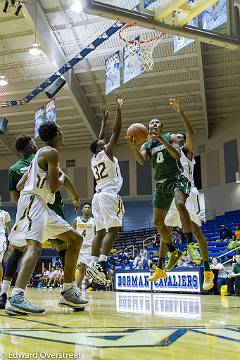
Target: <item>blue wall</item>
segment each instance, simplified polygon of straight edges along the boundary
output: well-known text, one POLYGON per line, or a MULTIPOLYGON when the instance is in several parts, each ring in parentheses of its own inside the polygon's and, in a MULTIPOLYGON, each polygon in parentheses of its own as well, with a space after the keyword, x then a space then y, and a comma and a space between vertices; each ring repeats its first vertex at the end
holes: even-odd
MULTIPOLYGON (((128 201, 124 200, 125 209, 125 213, 123 226, 122 230, 125 231, 151 227, 153 226, 153 210, 151 201, 128 201)), ((65 204, 65 213, 67 221, 71 224, 75 218, 76 214, 71 204, 65 204)), ((3 209, 9 212, 11 217, 13 223, 15 221, 16 211, 16 206, 4 206, 3 209)))

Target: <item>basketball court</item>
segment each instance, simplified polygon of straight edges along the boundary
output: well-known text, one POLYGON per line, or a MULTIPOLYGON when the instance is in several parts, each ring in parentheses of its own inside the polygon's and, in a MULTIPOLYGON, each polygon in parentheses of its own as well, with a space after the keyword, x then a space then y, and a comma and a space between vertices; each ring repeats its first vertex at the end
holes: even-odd
MULTIPOLYGON (((29 27, 24 22, 21 26, 22 36, 21 50, 17 48, 18 35, 12 41, 6 30, 3 36, 3 70, 14 78, 10 88, 2 91, 0 112, 2 116, 9 116, 8 133, 1 135, 0 154, 3 158, 4 169, 9 167, 7 156, 14 154, 13 141, 24 130, 29 136, 33 134, 33 113, 42 103, 45 89, 65 75, 67 86, 56 98, 58 109, 58 123, 62 126, 65 137, 64 165, 67 169, 66 161, 73 158, 78 151, 84 151, 84 168, 88 167, 89 157, 88 150, 90 139, 96 139, 100 126, 101 113, 98 106, 106 101, 111 112, 115 109, 114 96, 116 92, 122 92, 126 104, 122 134, 134 122, 146 123, 156 115, 165 122, 164 129, 178 131, 182 129, 181 121, 169 110, 168 97, 178 97, 183 103, 196 133, 208 139, 213 128, 220 120, 227 128, 231 113, 234 120, 239 121, 239 102, 240 20, 237 11, 240 2, 209 0, 110 0, 103 1, 83 0, 83 13, 70 19, 67 1, 54 0, 52 5, 49 1, 42 0, 38 23, 35 28, 34 8, 26 2, 21 21, 28 21, 29 27), (38 34, 44 53, 41 58, 34 62, 24 59, 23 49, 30 46, 28 35, 38 34), (12 70, 10 63, 11 55, 16 61, 16 69, 12 70), (119 73, 124 68, 124 77, 119 73), (72 31, 71 39, 67 31, 72 31), (231 70, 226 68, 231 62, 231 70)), ((182 360, 192 357, 196 360, 232 360, 240 358, 240 298, 197 294, 140 292, 84 292, 84 298, 90 302, 85 311, 76 312, 58 307, 59 290, 28 288, 26 294, 33 302, 47 310, 43 316, 23 316, 9 317, 0 309, 0 359, 35 358, 75 358, 85 360, 103 359, 108 360, 182 360)), ((68 175, 87 183, 83 190, 79 187, 82 199, 88 199, 93 187, 93 178, 84 171, 75 173, 69 166, 68 175)), ((129 184, 130 191, 137 198, 136 185, 129 184)), ((134 170, 132 177, 136 178, 136 164, 131 159, 134 170)), ((107 135, 111 134, 112 122, 107 128, 107 135)), ((82 158, 75 160, 80 169, 82 158)), ((119 142, 122 147, 125 141, 123 135, 119 142)), ((124 160, 128 159, 128 153, 124 151, 124 160)), ((10 204, 10 198, 5 202, 10 204)), ((66 195, 65 200, 70 203, 66 195)))
POLYGON ((228 298, 224 297, 175 294, 153 294, 100 292, 86 293, 85 297, 89 302, 89 307, 83 312, 78 313, 58 308, 58 290, 49 291, 30 289, 27 293, 37 305, 47 308, 47 313, 40 317, 27 316, 14 318, 9 318, 2 311, 0 315, 1 333, 1 351, 6 359, 19 353, 33 354, 38 352, 37 360, 45 357, 44 353, 51 354, 64 353, 67 359, 67 354, 78 354, 78 359, 132 359, 185 359, 189 356, 193 356, 198 360, 219 358, 225 360, 237 358, 239 351, 239 300, 236 296, 228 298))

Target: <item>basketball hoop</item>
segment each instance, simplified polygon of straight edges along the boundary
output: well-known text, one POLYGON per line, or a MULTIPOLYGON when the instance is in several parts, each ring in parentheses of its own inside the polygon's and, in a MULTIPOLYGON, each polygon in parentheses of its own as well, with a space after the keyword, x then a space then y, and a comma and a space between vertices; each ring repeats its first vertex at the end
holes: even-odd
POLYGON ((125 24, 119 31, 119 38, 127 45, 126 50, 128 54, 129 60, 130 71, 134 72, 135 68, 137 66, 135 62, 136 56, 140 48, 141 70, 142 73, 153 70, 154 66, 153 54, 154 50, 158 44, 164 37, 164 33, 155 31, 147 31, 143 33, 141 28, 134 25, 129 24, 125 24), (141 38, 137 39, 135 38, 131 38, 133 31, 134 33, 134 28, 141 34, 141 38))

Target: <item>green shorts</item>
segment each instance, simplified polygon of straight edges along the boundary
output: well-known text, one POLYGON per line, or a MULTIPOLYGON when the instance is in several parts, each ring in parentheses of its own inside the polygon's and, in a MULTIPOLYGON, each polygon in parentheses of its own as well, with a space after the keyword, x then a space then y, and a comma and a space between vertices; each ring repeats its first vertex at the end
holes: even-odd
POLYGON ((156 187, 154 194, 153 202, 154 208, 160 209, 169 210, 170 207, 173 199, 175 190, 178 189, 182 191, 185 195, 189 196, 191 189, 191 182, 183 175, 179 175, 179 176, 171 178, 169 178, 162 182, 157 182, 156 187))
MULTIPOLYGON (((65 219, 64 210, 64 205, 61 203, 56 202, 53 204, 48 204, 48 207, 52 210, 58 215, 64 219, 65 219)), ((53 248, 54 248, 58 251, 64 250, 66 247, 66 243, 63 241, 59 239, 49 239, 49 240, 51 243, 53 248)))

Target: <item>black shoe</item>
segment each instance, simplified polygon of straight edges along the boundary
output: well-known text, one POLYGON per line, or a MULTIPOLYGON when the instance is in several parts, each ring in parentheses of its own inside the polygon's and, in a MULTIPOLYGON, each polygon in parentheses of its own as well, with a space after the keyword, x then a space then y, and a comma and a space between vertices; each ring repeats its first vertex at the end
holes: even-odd
POLYGON ((7 294, 6 293, 2 293, 4 294, 0 295, 0 309, 5 309, 5 307, 7 300, 7 294))

